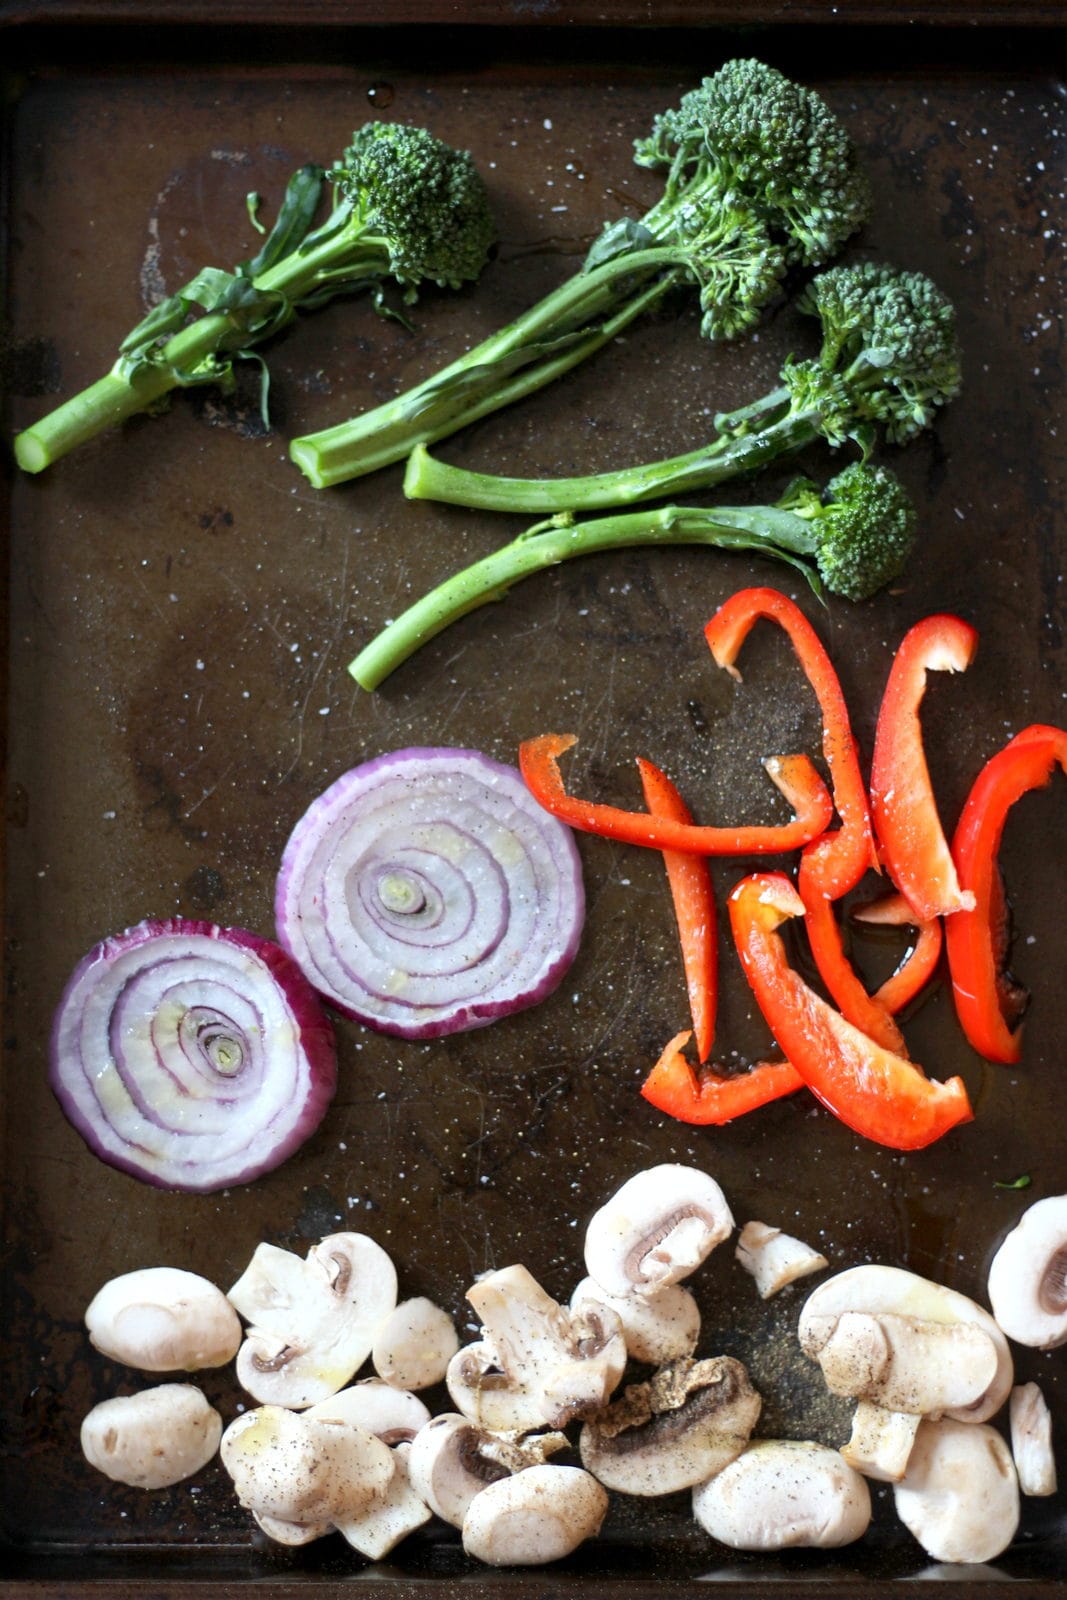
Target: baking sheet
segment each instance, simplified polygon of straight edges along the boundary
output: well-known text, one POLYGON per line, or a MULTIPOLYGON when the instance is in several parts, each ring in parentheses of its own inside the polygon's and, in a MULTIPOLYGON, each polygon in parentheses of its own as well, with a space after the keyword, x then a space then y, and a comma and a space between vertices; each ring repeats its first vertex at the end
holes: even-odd
MULTIPOLYGON (((231 400, 196 392, 11 488, 4 1077, 4 1555, 13 1592, 75 1592, 133 1581, 163 1592, 228 1593, 240 1581, 330 1594, 358 1575, 361 1593, 695 1593, 708 1580, 746 1594, 801 1581, 829 1594, 878 1592, 896 1578, 1063 1597, 1067 1531, 1063 1500, 1027 1503, 1017 1544, 981 1572, 933 1571, 878 1490, 871 1534, 840 1554, 756 1559, 716 1548, 691 1523, 686 1495, 650 1507, 616 1502, 601 1540, 552 1572, 485 1574, 436 1525, 372 1568, 335 1539, 292 1553, 255 1541, 218 1468, 152 1497, 106 1484, 80 1462, 76 1428, 91 1403, 138 1381, 90 1351, 80 1317, 94 1289, 112 1274, 164 1260, 231 1283, 261 1238, 300 1251, 337 1226, 366 1229, 395 1255, 404 1294, 430 1294, 468 1327, 462 1294, 476 1273, 520 1259, 561 1299, 577 1280, 585 1218, 631 1172, 664 1159, 704 1164, 721 1180, 739 1221, 761 1216, 819 1245, 837 1268, 872 1259, 903 1265, 982 1298, 991 1252, 1028 1203, 1065 1187, 1060 1030, 1067 939, 1060 910, 1064 785, 1021 805, 1003 852, 1019 928, 1015 966, 1034 994, 1021 1067, 983 1067, 961 1042, 943 989, 907 1025, 913 1054, 940 1078, 961 1070, 979 1111, 976 1123, 919 1156, 865 1145, 799 1096, 723 1130, 689 1130, 650 1111, 637 1086, 686 1013, 672 915, 657 857, 582 837, 590 915, 580 956, 560 992, 536 1010, 446 1042, 406 1044, 340 1025, 341 1090, 318 1134, 278 1173, 218 1197, 158 1194, 94 1161, 62 1118, 44 1082, 47 1026, 68 969, 97 938, 151 915, 200 915, 270 933, 273 874, 288 831, 315 793, 357 760, 409 744, 454 743, 512 760, 520 738, 553 728, 576 731, 575 788, 632 801, 635 754, 664 765, 707 819, 773 814, 760 756, 818 744, 817 721, 788 648, 767 628, 747 644, 740 687, 712 668, 700 631, 718 602, 752 581, 795 594, 832 649, 866 751, 893 648, 911 622, 933 610, 956 610, 980 628, 981 650, 966 678, 932 682, 923 711, 937 790, 952 818, 980 764, 1021 726, 1065 714, 1061 232, 1063 215, 1061 74, 1047 37, 837 31, 814 51, 797 32, 544 34, 516 28, 475 35, 363 33, 259 42, 248 65, 219 34, 193 56, 158 35, 127 33, 120 53, 60 36, 12 86, 7 170, 10 424, 17 428, 102 372, 141 307, 209 261, 227 266, 250 250, 244 193, 276 198, 294 166, 340 152, 352 127, 375 115, 418 122, 473 150, 493 189, 501 246, 475 291, 424 295, 410 331, 351 301, 303 319, 271 348, 273 431, 261 430, 250 385, 231 400), (403 501, 398 468, 323 495, 287 463, 285 441, 387 398, 510 317, 572 270, 605 217, 641 213, 658 181, 630 164, 631 142, 662 106, 737 51, 752 51, 822 89, 864 148, 878 196, 874 220, 848 252, 928 271, 958 304, 967 387, 931 434, 889 457, 920 502, 923 538, 903 584, 864 607, 818 607, 783 567, 706 551, 620 552, 546 573, 439 637, 372 697, 354 688, 344 666, 375 629, 428 586, 517 532, 523 520, 403 501)), ((563 382, 441 447, 450 460, 512 472, 583 472, 695 446, 712 415, 770 387, 784 354, 813 347, 813 329, 786 304, 739 346, 700 345, 688 306, 656 315, 563 382)), ((800 1292, 762 1306, 725 1249, 700 1274, 704 1352, 745 1357, 766 1400, 761 1432, 845 1437, 792 1343, 800 1292)), ((720 1047, 750 1058, 766 1044, 732 955, 724 949, 720 1047)), ((1046 1388, 1061 1445, 1067 1430, 1064 1356, 1019 1352, 1018 1372, 1046 1388)), ((203 1385, 230 1416, 241 1397, 225 1372, 203 1385)), ((723 894, 743 868, 726 862, 714 871, 723 894)))

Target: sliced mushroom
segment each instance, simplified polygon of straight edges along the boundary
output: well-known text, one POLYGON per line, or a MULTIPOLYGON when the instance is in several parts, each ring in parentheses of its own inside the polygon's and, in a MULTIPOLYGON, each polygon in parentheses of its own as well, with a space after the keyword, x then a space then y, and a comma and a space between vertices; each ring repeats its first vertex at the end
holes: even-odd
POLYGON ((111 1280, 99 1290, 84 1313, 91 1343, 107 1357, 147 1372, 193 1371, 223 1365, 233 1359, 241 1342, 241 1324, 234 1309, 218 1286, 194 1273, 168 1266, 134 1270, 111 1280))
POLYGON ((558 1431, 521 1439, 491 1434, 457 1413, 441 1413, 414 1437, 408 1463, 412 1487, 439 1518, 458 1528, 462 1526, 466 1512, 475 1495, 490 1484, 514 1472, 545 1464, 547 1457, 568 1445, 566 1436, 558 1431))
POLYGON ((625 1183, 591 1218, 585 1238, 586 1273, 613 1295, 652 1294, 690 1275, 733 1230, 734 1220, 719 1184, 703 1170, 678 1164, 666 1163, 640 1172, 625 1183))
POLYGON ((1007 1235, 993 1259, 989 1272, 988 1291, 995 1319, 1006 1334, 1020 1344, 1046 1350, 1067 1342, 1067 1194, 1039 1199, 1025 1211, 1017 1226, 1007 1235))
POLYGON ((333 1523, 329 1521, 310 1523, 295 1522, 271 1516, 265 1513, 253 1512, 254 1519, 264 1534, 273 1541, 289 1547, 301 1547, 333 1532, 333 1523))
POLYGON ((1057 1491, 1057 1472, 1052 1445, 1050 1412, 1039 1385, 1031 1382, 1012 1389, 1009 1410, 1012 1451, 1021 1492, 1025 1495, 1035 1497, 1049 1496, 1057 1491))
POLYGON ((344 1423, 364 1428, 388 1445, 411 1441, 430 1420, 431 1414, 422 1400, 409 1391, 394 1388, 380 1379, 369 1379, 347 1387, 308 1409, 305 1415, 314 1419, 344 1423))
POLYGON ((975 1323, 930 1321, 888 1312, 874 1314, 858 1311, 807 1315, 801 1342, 806 1354, 818 1360, 830 1392, 843 1397, 865 1399, 888 1409, 933 1417, 971 1407, 981 1401, 997 1374, 998 1351, 988 1333, 975 1323))
POLYGON ((408 1465, 410 1442, 400 1442, 392 1450, 394 1472, 383 1494, 370 1503, 361 1513, 354 1517, 341 1513, 336 1517, 335 1526, 349 1544, 373 1562, 381 1560, 403 1539, 430 1520, 431 1510, 410 1484, 408 1465))
POLYGON ((896 1482, 903 1477, 921 1418, 919 1414, 890 1410, 867 1401, 861 1401, 854 1414, 851 1437, 841 1451, 841 1455, 849 1465, 866 1477, 881 1481, 896 1482))
POLYGON ((524 1266, 516 1265, 483 1276, 466 1294, 484 1325, 486 1338, 472 1360, 470 1349, 460 1352, 449 1366, 448 1383, 456 1407, 482 1427, 527 1431, 542 1427, 561 1427, 573 1419, 588 1416, 601 1409, 621 1379, 626 1364, 626 1348, 618 1316, 598 1304, 570 1314, 546 1293, 524 1266))
POLYGON ((459 1347, 459 1339, 452 1320, 445 1311, 426 1297, 416 1297, 398 1304, 377 1330, 371 1354, 374 1369, 385 1382, 401 1389, 417 1390, 429 1387, 443 1380, 450 1361, 459 1347))
POLYGON ((904 1479, 893 1486, 897 1515, 934 1561, 957 1563, 981 1563, 991 1561, 1010 1544, 1019 1522, 1019 1496, 1016 1472, 1006 1443, 994 1428, 947 1419, 921 1422, 904 1479))
POLYGON ((111 1398, 94 1406, 81 1424, 81 1446, 89 1463, 112 1480, 143 1489, 162 1489, 192 1476, 210 1461, 219 1447, 223 1420, 196 1386, 171 1382, 131 1395, 111 1398))
POLYGON ((239 1416, 224 1431, 221 1443, 221 1461, 232 1479, 240 1503, 256 1515, 306 1525, 326 1523, 335 1525, 339 1516, 355 1517, 384 1493, 394 1473, 394 1461, 388 1446, 364 1429, 349 1424, 317 1419, 279 1407, 265 1406, 239 1416))
POLYGON ((753 1276, 760 1296, 766 1300, 797 1279, 825 1269, 828 1265, 827 1258, 801 1241, 777 1228, 758 1221, 750 1221, 742 1228, 735 1251, 736 1260, 753 1276))
POLYGON ((688 1488, 715 1475, 744 1449, 759 1416, 761 1401, 743 1365, 729 1356, 695 1361, 685 1357, 661 1369, 647 1382, 629 1386, 616 1402, 582 1428, 579 1444, 583 1464, 605 1487, 636 1496, 655 1496, 688 1488))
POLYGON ((733 1549, 765 1551, 796 1547, 834 1548, 848 1544, 863 1536, 871 1519, 870 1495, 865 1479, 845 1462, 838 1451, 810 1441, 767 1440, 754 1443, 712 1479, 694 1488, 693 1507, 697 1521, 714 1538, 733 1549))
POLYGON ((580 1468, 550 1465, 533 1467, 489 1484, 472 1501, 463 1522, 463 1546, 468 1554, 488 1564, 498 1566, 541 1564, 563 1559, 599 1530, 608 1509, 608 1497, 601 1484, 580 1468))
POLYGON ((378 1327, 396 1306, 397 1276, 389 1256, 369 1237, 356 1233, 339 1233, 325 1238, 310 1250, 305 1260, 269 1244, 258 1245, 249 1266, 227 1296, 250 1325, 237 1357, 237 1380, 259 1402, 300 1409, 325 1399, 347 1384, 369 1355, 378 1327))
POLYGON ((619 1318, 630 1358, 657 1366, 693 1354, 698 1341, 701 1323, 699 1307, 692 1293, 681 1285, 670 1285, 654 1294, 611 1295, 590 1277, 585 1277, 575 1290, 569 1302, 573 1311, 592 1304, 607 1305, 619 1318))
MULTIPOLYGON (((802 1309, 797 1330, 802 1348, 815 1359, 827 1343, 837 1321, 848 1313, 859 1313, 883 1324, 901 1331, 898 1324, 886 1324, 886 1318, 907 1320, 928 1333, 930 1324, 975 1326, 991 1340, 996 1352, 995 1371, 984 1392, 975 1401, 945 1408, 944 1415, 968 1422, 985 1422, 1007 1399, 1013 1380, 1013 1365, 1007 1341, 989 1312, 965 1295, 904 1270, 876 1264, 846 1269, 815 1288, 802 1309)), ((904 1406, 891 1399, 877 1402, 902 1411, 916 1409, 913 1405, 904 1406)), ((886 1340, 892 1347, 893 1339, 887 1333, 886 1340)))

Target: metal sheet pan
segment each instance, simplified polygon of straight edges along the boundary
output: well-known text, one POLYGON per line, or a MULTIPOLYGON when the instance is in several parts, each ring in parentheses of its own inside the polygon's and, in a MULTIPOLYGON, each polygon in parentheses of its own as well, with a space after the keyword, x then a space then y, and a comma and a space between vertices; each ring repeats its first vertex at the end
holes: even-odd
MULTIPOLYGON (((799 1097, 713 1133, 667 1123, 638 1097, 642 1075, 685 1015, 675 935, 659 859, 583 837, 589 925, 572 977, 539 1009, 444 1043, 409 1045, 341 1025, 341 1090, 317 1137, 275 1175, 216 1197, 157 1193, 97 1163, 62 1118, 44 1081, 48 1024, 67 971, 97 938, 151 915, 194 914, 270 932, 273 873, 290 826, 324 784, 364 756, 413 743, 453 743, 512 760, 520 738, 557 726, 579 733, 575 780, 605 795, 629 795, 637 753, 670 769, 709 818, 769 807, 759 757, 817 743, 815 717, 787 648, 768 629, 751 640, 741 687, 713 671, 700 630, 720 600, 751 581, 795 593, 831 647, 866 751, 894 645, 911 622, 934 609, 960 612, 981 630, 980 654, 966 678, 932 683, 924 711, 937 790, 952 818, 981 762, 1025 722, 1063 720, 1066 691, 1062 387, 1063 101, 1057 33, 1019 28, 775 28, 661 29, 527 26, 515 7, 499 29, 449 28, 432 5, 391 31, 365 6, 348 29, 220 27, 149 29, 153 8, 105 7, 106 28, 66 6, 11 13, 6 167, 9 426, 18 427, 107 368, 117 341, 161 287, 247 253, 246 191, 275 196, 297 163, 330 157, 368 116, 418 121, 477 153, 499 210, 500 251, 474 292, 424 295, 409 330, 349 301, 302 320, 271 349, 273 430, 260 428, 251 394, 182 396, 166 419, 139 419, 32 481, 10 475, 4 1064, 3 1516, 7 1594, 226 1596, 253 1582, 267 1594, 498 1595, 697 1596, 710 1581, 740 1594, 880 1595, 899 1580, 940 1579, 944 1594, 1067 1596, 1067 1514, 1060 1499, 1028 1502, 1015 1546, 983 1570, 932 1569, 879 1492, 868 1539, 838 1555, 746 1558, 713 1546, 690 1521, 687 1498, 615 1507, 601 1539, 558 1570, 485 1574, 436 1526, 372 1568, 335 1539, 292 1553, 257 1542, 217 1468, 158 1496, 112 1488, 80 1462, 76 1429, 91 1403, 138 1380, 90 1351, 80 1315, 105 1277, 162 1260, 232 1282, 260 1238, 300 1250, 338 1225, 366 1229, 395 1254, 404 1292, 432 1295, 466 1325, 463 1292, 477 1272, 521 1259, 561 1298, 577 1280, 584 1219, 633 1170, 668 1158, 709 1166, 741 1219, 759 1215, 820 1245, 837 1268, 871 1258, 903 1265, 981 1297, 991 1251, 1031 1199, 1063 1190, 1063 783, 1025 801, 1003 855, 1019 929, 1015 966, 1034 994, 1020 1068, 984 1067, 961 1042, 944 988, 907 1024, 913 1054, 939 1076, 962 1071, 979 1108, 976 1123, 917 1157, 872 1148, 799 1097), (437 639, 373 697, 356 690, 344 667, 357 648, 409 598, 518 530, 515 519, 403 502, 398 468, 337 491, 316 494, 287 461, 284 441, 387 397, 517 311, 571 269, 603 220, 647 204, 656 180, 630 165, 630 143, 659 108, 737 51, 754 52, 822 89, 868 153, 877 213, 851 253, 928 270, 956 300, 966 360, 966 390, 933 432, 892 458, 922 507, 922 541, 904 583, 865 606, 820 608, 781 567, 709 551, 641 551, 581 561, 536 579, 437 639)), ((451 460, 520 472, 584 471, 695 445, 715 412, 757 393, 813 332, 786 304, 740 346, 700 345, 689 307, 668 308, 554 388, 443 446, 451 460)), ((798 1294, 762 1305, 725 1250, 702 1273, 703 1349, 742 1354, 766 1398, 762 1431, 843 1437, 793 1343, 798 1294)), ((744 1057, 766 1045, 739 973, 725 951, 720 1044, 744 1057)), ((1063 1356, 1019 1352, 1018 1371, 1046 1388, 1064 1463, 1067 1387, 1063 1356)), ((224 1372, 205 1383, 227 1416, 240 1398, 224 1372)), ((723 893, 741 869, 716 866, 723 893)))

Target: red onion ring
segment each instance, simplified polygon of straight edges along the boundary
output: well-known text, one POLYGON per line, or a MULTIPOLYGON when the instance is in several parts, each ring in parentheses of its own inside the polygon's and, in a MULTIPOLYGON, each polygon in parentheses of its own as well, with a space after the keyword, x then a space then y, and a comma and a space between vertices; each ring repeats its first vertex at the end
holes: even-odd
POLYGON ((518 772, 475 751, 446 748, 409 748, 376 758, 344 774, 311 805, 294 829, 283 854, 275 901, 278 937, 318 992, 339 1010, 381 1032, 423 1039, 481 1026, 545 998, 558 984, 575 956, 584 918, 584 894, 579 857, 571 831, 534 802, 518 772))
POLYGON ((65 1114, 96 1155, 109 1164, 158 1187, 207 1192, 249 1181, 279 1164, 317 1128, 336 1089, 334 1033, 313 990, 283 949, 251 932, 178 918, 143 923, 96 945, 72 972, 56 1013, 51 1038, 50 1082, 65 1114))

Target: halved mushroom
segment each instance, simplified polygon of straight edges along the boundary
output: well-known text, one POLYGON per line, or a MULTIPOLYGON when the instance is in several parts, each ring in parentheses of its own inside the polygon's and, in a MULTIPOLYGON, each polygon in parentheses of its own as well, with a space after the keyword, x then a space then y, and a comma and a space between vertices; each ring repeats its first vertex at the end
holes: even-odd
POLYGON ((94 1406, 81 1423, 81 1446, 89 1463, 114 1481, 145 1489, 168 1487, 195 1474, 210 1461, 218 1449, 222 1430, 222 1419, 198 1388, 189 1384, 169 1383, 131 1395, 111 1398, 94 1406))
POLYGON ((335 1527, 350 1545, 372 1561, 379 1561, 403 1539, 430 1520, 432 1510, 411 1486, 409 1475, 410 1442, 400 1442, 392 1448, 394 1472, 383 1494, 354 1517, 341 1512, 335 1516, 335 1527))
POLYGON ((461 1527, 472 1499, 487 1485, 520 1470, 544 1464, 549 1456, 567 1445, 565 1434, 554 1432, 518 1439, 487 1432, 457 1413, 439 1413, 414 1437, 408 1463, 412 1487, 439 1517, 456 1527, 461 1527))
POLYGON ((592 1303, 607 1306, 619 1317, 628 1353, 633 1359, 657 1366, 693 1354, 699 1338, 701 1319, 699 1307, 692 1293, 681 1285, 670 1285, 654 1294, 611 1295, 590 1277, 585 1277, 570 1297, 571 1310, 580 1310, 592 1303))
POLYGON ((490 1565, 501 1566, 540 1564, 563 1559, 599 1530, 608 1509, 608 1495, 590 1474, 577 1467, 538 1465, 487 1485, 472 1501, 462 1524, 463 1546, 468 1554, 490 1565))
POLYGON ((647 1382, 629 1386, 616 1401, 583 1427, 579 1440, 582 1463, 606 1488, 648 1498, 688 1488, 715 1475, 744 1449, 759 1416, 761 1401, 743 1365, 729 1356, 696 1361, 685 1357, 661 1369, 647 1382))
POLYGON ((585 1238, 586 1272, 609 1293, 617 1295, 653 1294, 691 1274, 732 1231, 735 1223, 720 1186, 707 1172, 680 1164, 667 1163, 640 1172, 626 1182, 591 1218, 585 1238))
POLYGON ((250 1324, 236 1360, 238 1382, 259 1402, 299 1409, 313 1405, 345 1386, 369 1355, 377 1329, 395 1307, 397 1287, 396 1271, 387 1253, 368 1236, 346 1232, 326 1237, 309 1251, 305 1260, 269 1244, 259 1244, 246 1271, 229 1292, 229 1300, 250 1324))
POLYGON ((394 1472, 394 1461, 388 1446, 366 1430, 352 1425, 317 1419, 270 1404, 241 1415, 229 1424, 222 1436, 221 1457, 242 1506, 259 1516, 304 1525, 335 1525, 340 1516, 354 1517, 384 1495, 394 1472))
POLYGON ((995 1319, 1006 1334, 1020 1344, 1047 1350, 1067 1342, 1067 1194, 1039 1199, 1027 1209, 1014 1229, 1007 1235, 993 1259, 988 1277, 988 1291, 995 1319))
POLYGON ((367 1430, 388 1445, 411 1441, 431 1419, 431 1413, 422 1400, 412 1392, 395 1388, 380 1379, 367 1379, 347 1387, 308 1409, 306 1415, 311 1418, 354 1425, 367 1430))
POLYGON ((897 1514, 933 1560, 955 1563, 981 1563, 991 1561, 1011 1543, 1019 1521, 1019 1498, 1017 1477, 1008 1446, 994 1428, 947 1419, 921 1422, 904 1479, 893 1486, 897 1514))
POLYGON ((1039 1497, 1055 1494, 1057 1487, 1057 1474, 1051 1436, 1051 1416, 1040 1387, 1034 1381, 1012 1389, 1009 1410, 1012 1451, 1021 1492, 1026 1496, 1039 1497))
POLYGON ((758 1221, 749 1221, 741 1230, 735 1251, 736 1260, 753 1276, 760 1296, 766 1300, 797 1279, 825 1269, 829 1265, 826 1257, 801 1241, 777 1228, 758 1221))
POLYGON ((882 1481, 897 1482, 904 1475, 921 1418, 919 1414, 894 1411, 867 1401, 861 1401, 854 1412, 851 1438, 841 1450, 841 1455, 849 1465, 866 1477, 882 1481))
POLYGON ((459 1347, 459 1339, 452 1320, 445 1311, 426 1297, 415 1297, 398 1304, 377 1330, 371 1354, 375 1370, 384 1381, 401 1389, 416 1390, 429 1387, 443 1380, 449 1363, 459 1347))
POLYGON ((889 1410, 933 1417, 971 1407, 982 1400, 997 1373, 998 1351, 988 1333, 972 1322, 943 1323, 887 1312, 845 1311, 806 1316, 801 1342, 805 1353, 819 1361, 829 1391, 844 1397, 868 1400, 889 1410))
POLYGON ((493 1431, 528 1431, 543 1427, 557 1427, 600 1410, 623 1376, 627 1350, 617 1315, 598 1304, 570 1314, 546 1293, 524 1266, 515 1265, 484 1276, 466 1294, 482 1321, 486 1337, 480 1344, 460 1351, 449 1366, 447 1382, 456 1407, 474 1422, 493 1431))
POLYGON ((693 1508, 697 1521, 714 1538, 733 1549, 765 1551, 796 1547, 840 1547, 862 1537, 872 1517, 870 1495, 865 1479, 845 1462, 838 1451, 811 1441, 761 1440, 753 1444, 713 1478, 693 1489, 693 1508))
POLYGON ((198 1274, 171 1267, 140 1268, 110 1280, 98 1291, 86 1310, 85 1320, 91 1342, 105 1356, 147 1372, 193 1371, 224 1365, 235 1356, 242 1337, 240 1322, 232 1305, 217 1286, 198 1274))
MULTIPOLYGON (((879 1265, 866 1265, 846 1270, 823 1282, 808 1298, 799 1318, 798 1333, 802 1349, 815 1359, 832 1339, 839 1320, 856 1315, 869 1320, 845 1322, 845 1334, 850 1327, 871 1340, 874 1365, 889 1351, 888 1377, 902 1347, 907 1349, 914 1333, 917 1351, 931 1337, 934 1349, 953 1349, 953 1335, 946 1337, 931 1327, 976 1329, 993 1343, 996 1358, 990 1380, 974 1400, 940 1406, 935 1387, 942 1382, 933 1371, 924 1375, 921 1395, 912 1395, 907 1405, 887 1396, 893 1392, 892 1382, 883 1383, 880 1395, 865 1390, 863 1396, 896 1410, 915 1411, 933 1395, 944 1415, 968 1422, 985 1422, 1006 1401, 1013 1381, 1013 1365, 1006 1339, 990 1314, 967 1296, 902 1269, 879 1265)), ((960 1343, 973 1351, 979 1367, 988 1363, 989 1354, 984 1342, 965 1332, 960 1343)))
POLYGON ((329 1521, 306 1523, 291 1521, 271 1516, 265 1513, 253 1512, 253 1518, 264 1534, 273 1541, 289 1547, 301 1547, 317 1540, 333 1532, 333 1523, 329 1521))

